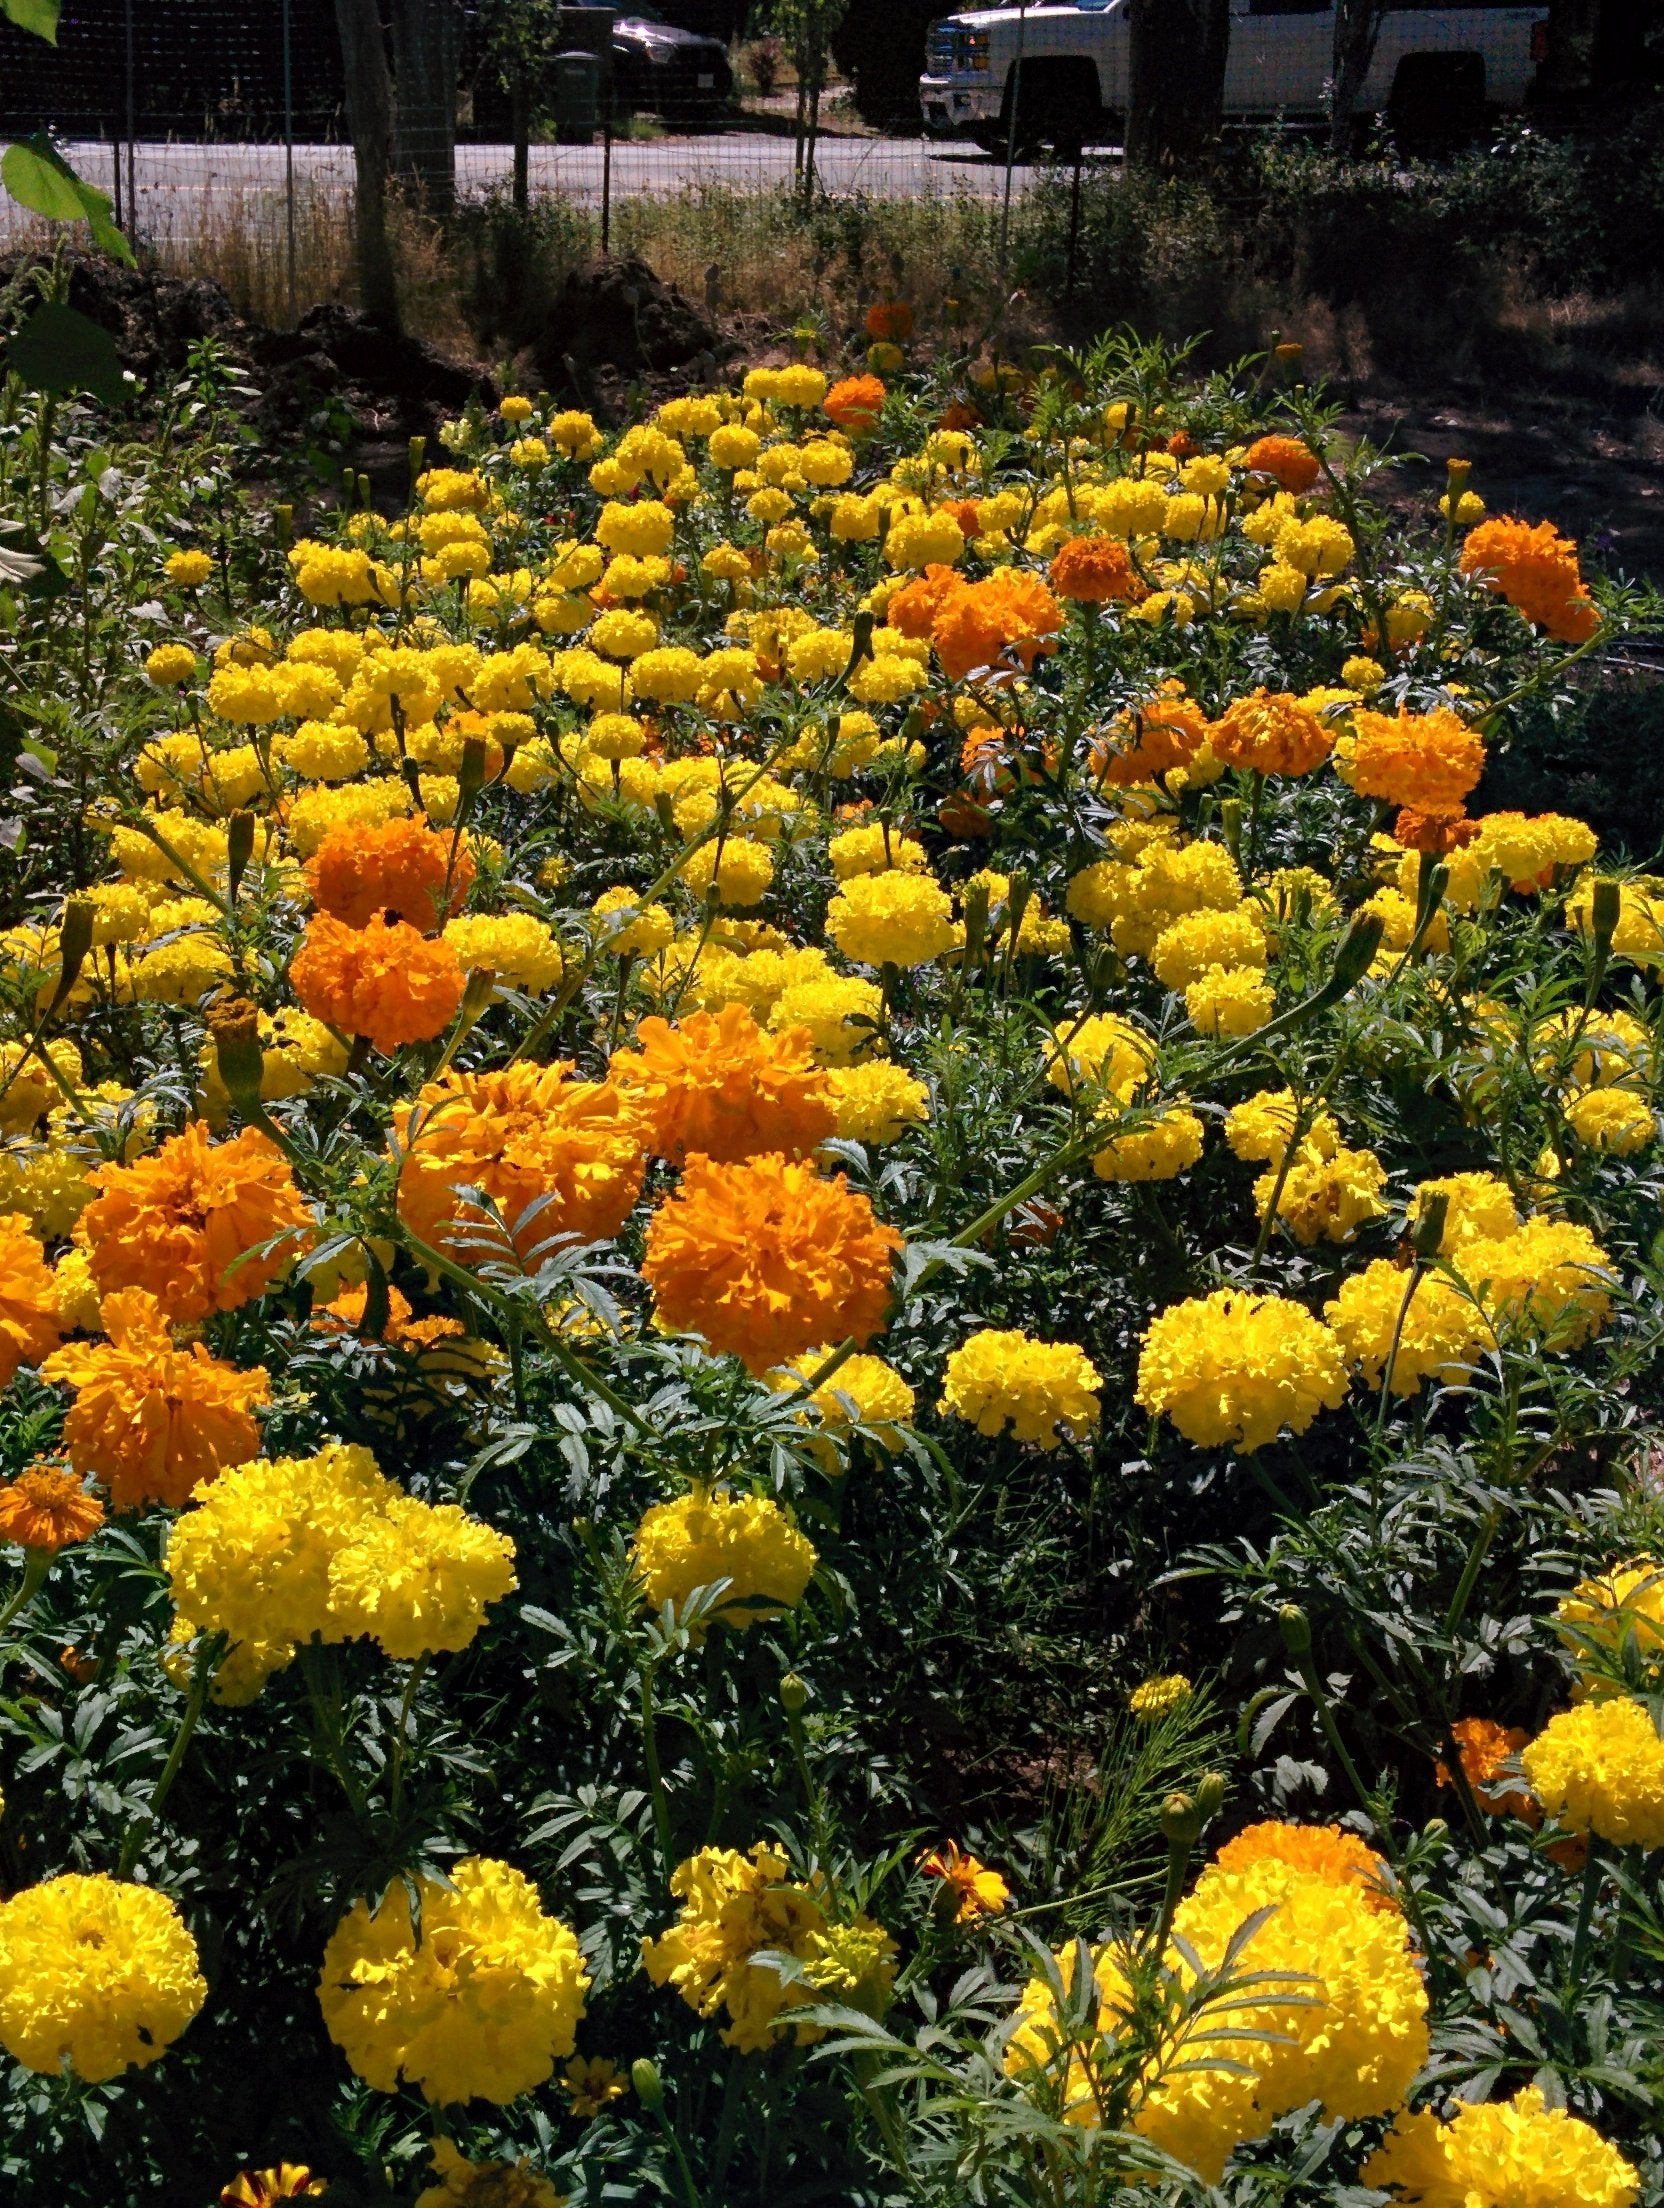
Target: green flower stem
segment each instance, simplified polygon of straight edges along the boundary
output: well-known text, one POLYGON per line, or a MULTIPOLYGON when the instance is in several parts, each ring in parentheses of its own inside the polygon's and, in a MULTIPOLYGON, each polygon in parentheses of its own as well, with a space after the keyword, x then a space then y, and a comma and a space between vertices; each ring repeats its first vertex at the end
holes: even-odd
POLYGON ((125 1832, 115 1875, 119 1880, 129 1877, 138 1855, 146 1826, 154 1828, 182 1764, 202 1712, 210 1680, 216 1667, 212 1639, 199 1646, 185 1707, 170 1752, 152 1792, 144 1816, 131 1818, 125 1832))
POLYGON ((1583 1874, 1578 1911, 1568 1965, 1568 1996, 1575 2000, 1582 1979, 1603 1866, 1595 1834, 1588 1834, 1587 1854, 1583 1874))
POLYGON ((300 1648, 299 1659, 315 1721, 318 1740, 325 1760, 338 1780, 356 1817, 366 1818, 368 1807, 365 1794, 347 1759, 340 1730, 339 1681, 332 1668, 327 1696, 320 1680, 323 1650, 315 1641, 300 1648))
POLYGON ((641 1721, 644 1759, 647 1766, 656 1834, 663 1863, 667 1873, 673 1865, 669 1809, 657 1743, 653 1666, 644 1660, 639 1667, 641 1721))
POLYGON ((17 1615, 40 1589, 49 1573, 53 1559, 51 1552, 43 1549, 26 1549, 24 1569, 20 1583, 0 1613, 0 1634, 6 1630, 17 1615))
POLYGON ((389 1797, 390 1807, 396 1819, 402 1810, 404 1773, 410 1722, 415 1696, 430 1659, 426 1651, 412 1660, 399 1708, 389 1764, 390 1778, 389 1797))

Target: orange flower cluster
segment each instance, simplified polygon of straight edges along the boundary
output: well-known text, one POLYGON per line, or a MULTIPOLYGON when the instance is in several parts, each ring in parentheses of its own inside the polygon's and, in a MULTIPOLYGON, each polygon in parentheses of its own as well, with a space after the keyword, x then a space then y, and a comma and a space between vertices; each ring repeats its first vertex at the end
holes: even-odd
POLYGON ((1449 707, 1438 707, 1423 715, 1401 709, 1395 717, 1360 709, 1353 716, 1351 740, 1339 768, 1344 779, 1361 795, 1384 799, 1424 815, 1458 816, 1484 770, 1485 748, 1482 738, 1449 707))
POLYGON ((270 1400, 269 1378, 263 1367, 244 1371, 215 1359, 200 1341, 176 1348, 164 1311, 154 1296, 138 1287, 105 1296, 102 1317, 109 1341, 67 1344, 47 1359, 42 1375, 77 1391, 64 1427, 64 1446, 77 1473, 89 1473, 106 1484, 116 1508, 125 1512, 158 1502, 176 1507, 186 1502, 197 1483, 227 1467, 246 1463, 259 1452, 259 1430, 249 1411, 270 1400))
MULTIPOLYGON (((1517 1772, 1504 1768, 1516 1758, 1532 1737, 1525 1729, 1505 1727, 1490 1718, 1470 1717, 1457 1720, 1451 1728, 1462 1770, 1479 1807, 1489 1815, 1510 1815, 1537 1827, 1542 1821, 1542 1808, 1517 1772)), ((1436 1765, 1436 1779, 1442 1787, 1454 1783, 1448 1766, 1441 1759, 1436 1765)))
POLYGON ((944 1898, 953 1905, 954 1922, 968 1925, 986 1916, 1001 1915, 1010 1902, 1010 1888, 1002 1875, 982 1863, 977 1857, 961 1850, 958 1843, 950 1838, 942 1849, 927 1851, 918 1862, 923 1876, 942 1880, 944 1898))
POLYGON ((616 1236, 640 1195, 644 1168, 644 1114, 616 1084, 572 1080, 569 1060, 546 1065, 519 1062, 481 1074, 452 1072, 424 1086, 397 1126, 406 1150, 399 1181, 398 1212, 415 1234, 438 1249, 454 1248, 468 1214, 460 1191, 476 1187, 498 1207, 523 1257, 560 1235, 593 1242, 616 1236))
POLYGON ((1464 539, 1459 561, 1463 572, 1478 578, 1553 638, 1573 645, 1587 641, 1599 627, 1600 615, 1581 579, 1576 546, 1546 521, 1533 526, 1513 516, 1481 521, 1464 539))
POLYGON ((282 1153, 262 1131, 248 1128, 230 1141, 214 1144, 202 1122, 193 1121, 156 1151, 127 1165, 107 1164, 88 1175, 98 1194, 82 1215, 90 1268, 101 1292, 139 1287, 150 1291, 169 1320, 196 1322, 214 1311, 232 1310, 260 1296, 285 1272, 309 1242, 311 1222, 282 1153))
POLYGON ((1319 459, 1300 439, 1274 434, 1256 439, 1247 449, 1243 462, 1247 470, 1272 477, 1281 489, 1297 496, 1309 491, 1318 478, 1320 467, 1319 459))
POLYGON ((50 1555, 87 1539, 104 1523, 105 1513, 100 1499, 86 1491, 79 1477, 59 1466, 38 1461, 0 1489, 0 1539, 50 1555))
POLYGON ((801 1153, 813 1151, 836 1130, 836 1116, 825 1075, 814 1063, 810 1031, 798 1026, 778 1036, 763 1033, 746 1007, 731 1003, 717 1016, 697 1012, 674 1027, 659 1017, 641 1022, 637 1049, 613 1054, 608 1077, 639 1103, 648 1121, 647 1147, 656 1155, 678 1162, 697 1152, 724 1164, 738 1162, 764 1152, 801 1153))
POLYGON ((0 1214, 0 1388, 9 1383, 21 1364, 38 1364, 58 1343, 61 1335, 55 1281, 24 1214, 0 1214))
POLYGON ((1134 566, 1126 546, 1118 540, 1101 536, 1078 536, 1067 540, 1056 552, 1050 566, 1051 589, 1059 599, 1084 603, 1137 602, 1148 596, 1148 588, 1134 566))
POLYGON ((1117 716, 1106 733, 1092 742, 1088 757, 1089 770, 1097 780, 1120 788, 1148 783, 1194 760, 1208 743, 1209 725, 1201 709, 1179 689, 1176 694, 1164 693, 1117 716))
POLYGON ((1383 1886, 1387 1867, 1383 1858, 1356 1835, 1330 1825, 1308 1826, 1269 1820, 1245 1828, 1218 1851, 1216 1861, 1221 1871, 1239 1873, 1262 1861, 1273 1861, 1340 1886, 1362 1886, 1371 1906, 1391 1912, 1399 1905, 1383 1886))
POLYGON ((350 927, 326 912, 314 917, 289 972, 301 1008, 345 1034, 366 1036, 375 1048, 388 1054, 405 1044, 432 1040, 447 1027, 462 1003, 466 977, 452 947, 442 939, 429 940, 403 920, 389 924, 379 913, 361 928, 350 927))
POLYGON ((701 1334, 717 1354, 736 1354, 755 1376, 791 1363, 817 1345, 853 1337, 862 1346, 885 1325, 891 1290, 891 1265, 903 1237, 876 1219, 866 1195, 851 1190, 843 1174, 823 1178, 811 1165, 765 1154, 741 1165, 720 1165, 698 1155, 689 1159, 680 1189, 657 1210, 649 1226, 642 1273, 654 1290, 659 1319, 673 1330, 701 1334))
POLYGON ((1004 658, 1030 669, 1039 654, 1056 648, 1052 640, 1063 627, 1062 607, 1037 577, 1006 568, 978 583, 967 583, 951 569, 934 566, 891 601, 886 617, 906 635, 931 638, 947 678, 958 682, 977 669, 994 667, 1004 658))
POLYGON ((865 332, 870 339, 880 342, 905 343, 911 334, 914 326, 914 313, 910 303, 898 300, 876 301, 868 308, 865 317, 865 332))
POLYGON ((823 402, 823 410, 837 427, 852 435, 872 430, 879 420, 886 396, 886 387, 877 375, 866 374, 837 381, 831 386, 823 402))
POLYGON ((1335 741, 1332 733, 1311 709, 1290 693, 1270 693, 1262 687, 1233 703, 1207 733, 1214 754, 1229 766, 1261 773, 1296 776, 1308 773, 1327 760, 1335 741))
POLYGON ((316 906, 353 929, 363 929, 375 915, 408 922, 426 935, 462 906, 475 872, 467 847, 453 841, 434 832, 424 821, 399 816, 383 823, 345 825, 330 832, 304 870, 316 906))
POLYGON ((1480 833, 1480 824, 1459 813, 1453 815, 1425 812, 1406 806, 1398 813, 1392 832, 1394 841, 1402 848, 1441 857, 1474 841, 1480 833))

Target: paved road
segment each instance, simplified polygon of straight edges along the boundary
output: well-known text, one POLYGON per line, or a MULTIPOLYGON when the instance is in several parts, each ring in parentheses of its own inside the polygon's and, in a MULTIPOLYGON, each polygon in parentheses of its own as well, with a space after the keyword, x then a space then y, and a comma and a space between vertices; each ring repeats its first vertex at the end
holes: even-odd
MULTIPOLYGON (((132 149, 135 225, 141 234, 186 242, 211 205, 221 218, 241 205, 252 221, 283 191, 287 164, 282 146, 153 143, 132 149)), ((817 153, 817 173, 827 191, 903 198, 1002 197, 1005 187, 1004 165, 971 147, 918 140, 850 137, 822 138, 817 153)), ((615 143, 610 156, 613 199, 707 186, 754 190, 791 181, 793 142, 784 135, 730 130, 615 143)), ((530 156, 532 189, 598 205, 602 194, 604 148, 534 146, 530 156)), ((293 148, 294 173, 298 192, 345 190, 352 182, 351 151, 336 146, 308 145, 293 148)), ((512 158, 509 146, 467 144, 457 149, 458 183, 465 195, 508 183, 512 158)), ((107 190, 111 186, 114 151, 108 143, 69 143, 64 150, 81 174, 107 190)), ((1013 191, 1023 191, 1036 171, 1020 163, 1013 173, 1013 191)), ((0 237, 17 217, 0 199, 0 237)), ((124 150, 123 204, 127 199, 124 150)))

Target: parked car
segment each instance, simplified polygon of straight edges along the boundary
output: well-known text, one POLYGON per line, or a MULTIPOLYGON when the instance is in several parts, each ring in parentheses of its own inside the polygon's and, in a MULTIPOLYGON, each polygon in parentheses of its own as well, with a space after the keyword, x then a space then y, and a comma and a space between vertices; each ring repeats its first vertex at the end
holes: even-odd
POLYGON ((707 119, 726 104, 732 91, 732 72, 726 48, 715 38, 678 27, 651 7, 637 5, 613 22, 612 47, 615 98, 619 106, 658 114, 670 121, 707 119))
MULTIPOLYGON (((1128 0, 972 10, 943 17, 930 26, 920 96, 927 134, 966 137, 1002 153, 1010 136, 1014 82, 1018 84, 1017 138, 1026 148, 1118 142, 1126 111, 1130 38, 1128 0)), ((1384 19, 1358 111, 1385 115, 1405 142, 1477 128, 1489 110, 1522 106, 1546 49, 1546 7, 1471 0, 1466 5, 1393 7, 1384 19)), ((1231 0, 1231 30, 1225 90, 1226 119, 1250 122, 1322 120, 1333 58, 1333 0, 1231 0)))

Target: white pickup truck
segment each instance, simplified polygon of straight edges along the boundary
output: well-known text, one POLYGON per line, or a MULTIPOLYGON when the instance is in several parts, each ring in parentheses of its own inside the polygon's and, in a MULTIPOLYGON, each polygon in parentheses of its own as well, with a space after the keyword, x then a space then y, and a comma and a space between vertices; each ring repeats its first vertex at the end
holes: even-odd
MULTIPOLYGON (((1130 36, 1127 0, 1021 6, 1012 4, 951 14, 931 24, 920 94, 927 135, 969 138, 1003 154, 1009 141, 1015 87, 1018 141, 1023 147, 1118 143, 1127 104, 1130 36)), ((1444 6, 1395 5, 1384 19, 1357 112, 1386 115, 1405 141, 1479 124, 1487 111, 1523 105, 1547 45, 1547 4, 1521 6, 1484 0, 1444 6)), ((1334 0, 1230 0, 1231 25, 1223 109, 1229 121, 1315 123, 1323 119, 1333 66, 1334 0)))

